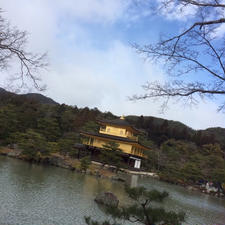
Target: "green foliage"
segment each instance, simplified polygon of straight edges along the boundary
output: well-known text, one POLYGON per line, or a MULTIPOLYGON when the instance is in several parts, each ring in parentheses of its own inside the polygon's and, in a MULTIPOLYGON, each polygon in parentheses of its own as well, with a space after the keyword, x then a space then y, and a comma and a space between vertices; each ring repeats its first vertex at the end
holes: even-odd
POLYGON ((80 161, 80 167, 81 171, 87 172, 86 171, 89 167, 91 164, 91 162, 90 157, 86 156, 87 157, 83 157, 80 161))
POLYGON ((202 179, 202 174, 200 168, 198 168, 195 164, 191 163, 185 163, 184 167, 181 169, 181 173, 187 180, 192 181, 194 182, 199 180, 202 179))
POLYGON ((99 130, 99 126, 96 122, 92 121, 89 121, 86 123, 85 124, 82 128, 83 131, 90 132, 96 132, 96 134, 99 130))
POLYGON ((215 128, 209 128, 203 131, 203 132, 209 136, 213 137, 213 139, 214 139, 212 143, 219 143, 222 148, 225 149, 225 141, 224 128, 217 127, 215 128))
POLYGON ((65 138, 62 138, 58 140, 58 143, 60 154, 65 155, 70 152, 73 151, 74 148, 74 144, 73 140, 65 138))
POLYGON ((38 129, 39 133, 40 133, 44 136, 45 136, 48 141, 56 141, 60 136, 60 129, 56 119, 52 118, 49 118, 45 117, 47 118, 42 118, 38 120, 38 129))
POLYGON ((218 144, 209 144, 199 147, 194 144, 190 142, 179 141, 171 139, 162 144, 159 150, 152 149, 154 150, 148 154, 149 159, 148 161, 150 165, 154 165, 154 169, 159 170, 157 171, 162 179, 175 183, 179 182, 182 183, 195 183, 202 179, 214 181, 223 183, 225 176, 225 162, 223 158, 224 153, 223 152, 218 144))
POLYGON ((150 148, 156 148, 156 146, 154 142, 145 135, 144 134, 140 134, 138 137, 139 142, 146 146, 150 148))
POLYGON ((13 133, 18 132, 26 132, 27 129, 31 129, 41 134, 45 137, 47 141, 51 142, 55 142, 57 141, 68 133, 74 133, 79 134, 80 129, 89 121, 95 121, 97 117, 102 113, 96 109, 88 109, 90 108, 79 109, 75 106, 68 106, 64 104, 61 105, 57 104, 43 104, 35 100, 30 99, 25 97, 13 94, 8 94, 3 96, 0 92, 0 140, 6 141, 13 133))
POLYGON ((168 211, 161 207, 154 207, 152 203, 155 202, 163 202, 166 197, 168 197, 168 192, 161 192, 154 190, 148 191, 143 187, 131 188, 126 186, 125 189, 130 198, 134 200, 133 204, 128 206, 116 207, 106 207, 106 213, 112 216, 114 220, 113 224, 109 221, 102 222, 94 221, 89 217, 86 217, 85 220, 88 225, 115 225, 120 223, 115 222, 116 219, 125 220, 130 221, 128 222, 134 223, 138 222, 139 224, 150 225, 157 225, 161 224, 166 225, 180 225, 185 219, 185 214, 182 212, 176 213, 178 212, 168 211))
POLYGON ((108 143, 102 146, 105 150, 102 150, 101 152, 100 159, 102 163, 103 161, 103 165, 106 164, 112 165, 116 167, 116 173, 122 165, 121 160, 122 162, 121 152, 123 151, 119 148, 119 144, 115 142, 108 142, 108 143))
POLYGON ((218 143, 225 151, 225 134, 224 136, 225 128, 210 128, 203 130, 196 131, 185 125, 177 121, 166 120, 159 118, 148 116, 139 116, 141 117, 133 116, 129 116, 125 118, 130 122, 130 123, 139 128, 144 130, 149 134, 146 136, 152 140, 159 146, 168 139, 172 139, 189 141, 193 142, 199 146, 206 144, 211 144, 218 143))
POLYGON ((110 150, 114 152, 121 151, 119 147, 119 144, 115 142, 109 142, 101 147, 103 147, 103 148, 110 151, 110 150))
POLYGON ((85 217, 85 220, 86 224, 91 225, 121 225, 115 222, 111 223, 108 221, 107 220, 102 222, 95 221, 91 220, 91 217, 85 217))
POLYGON ((12 133, 17 131, 18 129, 18 120, 15 108, 11 105, 9 105, 6 107, 7 106, 0 108, 0 140, 2 139, 6 140, 10 135, 12 133))
POLYGON ((218 144, 206 144, 202 146, 202 153, 205 155, 213 155, 211 154, 216 155, 221 157, 225 154, 224 153, 221 149, 220 145, 218 144))
POLYGON ((142 167, 149 171, 156 171, 160 169, 159 166, 159 150, 156 148, 152 148, 151 151, 146 151, 144 152, 145 154, 148 158, 142 161, 142 167))
POLYGON ((17 133, 16 138, 18 141, 19 147, 23 150, 22 153, 23 155, 29 159, 31 159, 38 160, 41 156, 45 156, 49 155, 49 150, 47 142, 45 138, 40 134, 32 130, 27 130, 27 132, 23 133, 17 133))
POLYGON ((65 133, 64 137, 60 138, 58 141, 59 150, 60 154, 65 155, 69 154, 67 155, 75 156, 77 154, 77 150, 75 149, 74 144, 78 142, 79 140, 77 139, 79 139, 77 134, 73 132, 71 132, 66 134, 65 133))
POLYGON ((168 198, 168 193, 166 192, 160 192, 156 190, 147 191, 146 188, 145 188, 142 186, 134 188, 130 188, 129 186, 125 186, 125 189, 130 198, 137 201, 142 200, 144 198, 151 199, 149 200, 157 202, 162 202, 167 196, 168 198))
POLYGON ((47 145, 48 145, 48 149, 50 153, 54 153, 59 152, 59 146, 57 142, 48 142, 47 145))

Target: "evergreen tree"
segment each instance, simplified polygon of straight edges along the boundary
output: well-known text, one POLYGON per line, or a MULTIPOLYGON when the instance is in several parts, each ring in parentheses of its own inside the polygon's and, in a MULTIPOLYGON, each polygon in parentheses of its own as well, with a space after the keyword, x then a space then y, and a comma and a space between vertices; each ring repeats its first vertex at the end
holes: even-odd
POLYGON ((34 160, 39 160, 40 157, 49 155, 49 150, 48 145, 45 138, 40 134, 30 129, 25 133, 17 133, 16 137, 17 141, 18 144, 19 142, 19 147, 23 150, 22 153, 27 159, 34 160))
POLYGON ((91 164, 91 162, 90 157, 86 156, 87 157, 83 157, 80 162, 80 167, 81 171, 84 171, 86 173, 87 170, 91 164))
POLYGON ((162 207, 157 207, 153 206, 153 202, 162 203, 165 198, 169 196, 167 192, 161 192, 154 190, 149 191, 142 187, 138 187, 134 188, 126 187, 126 191, 129 196, 133 201, 134 203, 128 206, 114 207, 106 207, 106 213, 112 216, 115 222, 106 221, 102 222, 94 221, 89 217, 85 217, 85 220, 88 225, 117 225, 122 224, 117 222, 116 223, 116 219, 125 220, 130 221, 128 222, 134 223, 138 222, 139 224, 148 225, 180 225, 185 219, 185 214, 182 212, 167 211, 162 207))
POLYGON ((118 171, 121 166, 122 157, 121 156, 121 152, 122 152, 120 148, 119 149, 119 144, 115 142, 109 142, 101 147, 105 148, 103 149, 105 150, 101 151, 101 155, 100 158, 103 163, 103 165, 106 164, 112 165, 116 167, 116 172, 118 171))
POLYGON ((58 141, 59 151, 61 155, 65 155, 70 154, 73 150, 74 152, 74 146, 75 140, 73 140, 69 138, 60 138, 58 141))
POLYGON ((92 121, 87 121, 89 122, 86 122, 84 126, 82 128, 83 131, 90 132, 96 132, 96 134, 99 130, 99 126, 96 122, 92 121))
POLYGON ((168 136, 168 125, 169 125, 167 120, 164 120, 160 127, 160 129, 161 133, 165 135, 166 136, 168 136))
POLYGON ((139 128, 143 128, 144 124, 144 118, 142 114, 138 119, 136 123, 136 127, 139 128))
POLYGON ((47 139, 49 141, 56 141, 60 136, 60 131, 58 123, 56 119, 52 118, 45 117, 47 118, 41 118, 38 122, 38 129, 40 133, 44 135, 47 139))

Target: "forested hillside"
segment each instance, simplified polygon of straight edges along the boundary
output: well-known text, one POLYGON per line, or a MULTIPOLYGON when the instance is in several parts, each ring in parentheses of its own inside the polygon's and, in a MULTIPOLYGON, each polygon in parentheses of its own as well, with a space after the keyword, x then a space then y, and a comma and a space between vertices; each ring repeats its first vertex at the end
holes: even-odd
MULTIPOLYGON (((35 158, 38 154, 46 155, 52 152, 56 152, 73 157, 76 152, 74 144, 80 141, 79 133, 81 130, 92 131, 98 131, 97 119, 113 119, 118 118, 109 112, 103 113, 96 108, 92 109, 73 106, 61 105, 42 95, 38 94, 18 95, 7 92, 0 88, 0 145, 8 145, 17 144, 24 149, 25 153, 31 157, 35 158)), ((138 128, 144 131, 143 135, 139 137, 143 144, 150 146, 153 150, 148 152, 149 158, 143 165, 146 170, 156 171, 162 179, 175 183, 192 182, 196 182, 203 179, 206 180, 225 182, 225 128, 212 128, 196 131, 177 121, 171 121, 153 117, 133 116, 127 116, 125 119, 138 128)))
POLYGON ((176 121, 168 120, 163 119, 149 116, 147 117, 139 116, 141 117, 133 116, 127 116, 126 119, 135 126, 139 128, 143 129, 147 132, 147 136, 156 143, 160 146, 164 141, 172 138, 177 140, 181 140, 190 141, 195 143, 200 146, 206 144, 212 144, 216 143, 220 144, 223 149, 225 149, 225 128, 219 128, 221 127, 213 128, 209 128, 205 130, 194 130, 180 122, 176 121))

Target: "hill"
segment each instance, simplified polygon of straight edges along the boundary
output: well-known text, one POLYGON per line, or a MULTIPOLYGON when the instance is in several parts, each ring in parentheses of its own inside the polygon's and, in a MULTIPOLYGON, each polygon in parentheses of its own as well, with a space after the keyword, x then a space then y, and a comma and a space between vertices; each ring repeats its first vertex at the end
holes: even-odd
POLYGON ((25 94, 19 95, 26 98, 32 100, 36 101, 42 104, 50 104, 54 105, 59 103, 56 102, 52 99, 41 94, 35 93, 27 93, 29 94, 25 94))
POLYGON ((167 140, 172 138, 176 140, 180 140, 191 141, 195 143, 200 146, 204 144, 215 143, 219 143, 224 150, 225 148, 225 128, 210 128, 203 130, 195 130, 178 121, 168 120, 160 118, 148 116, 127 116, 126 119, 135 126, 140 129, 142 129, 147 133, 148 137, 160 146, 163 142, 167 140))
POLYGON ((206 134, 204 135, 212 136, 214 137, 214 141, 221 144, 222 148, 225 149, 225 128, 217 127, 213 128, 209 128, 205 130, 202 130, 203 135, 206 134))
MULTIPOLYGON (((104 113, 95 108, 90 110, 88 107, 80 108, 63 104, 58 104, 53 100, 42 95, 33 93, 24 95, 19 95, 0 89, 0 145, 9 145, 17 143, 22 146, 27 146, 28 152, 26 152, 32 159, 40 154, 48 154, 56 152, 73 157, 77 157, 77 150, 74 144, 81 142, 80 131, 86 131, 97 132, 100 125, 95 122, 99 119, 114 119, 118 117, 109 112, 104 113), (37 149, 37 151, 33 156, 33 149, 37 149)), ((209 128, 205 130, 194 130, 184 124, 177 121, 167 120, 149 116, 127 116, 126 120, 138 128, 144 131, 139 137, 139 141, 150 147, 151 151, 147 152, 148 159, 142 163, 144 170, 156 172, 163 179, 175 183, 183 183, 196 182, 200 180, 211 180, 225 182, 225 128, 209 128)))
POLYGON ((0 95, 1 93, 5 93, 8 92, 4 89, 0 87, 0 95))
POLYGON ((41 94, 37 93, 19 94, 17 94, 7 91, 4 89, 0 87, 0 101, 5 104, 16 100, 25 100, 25 99, 37 102, 37 103, 46 104, 50 104, 54 105, 55 104, 59 104, 52 99, 41 94))
MULTIPOLYGON (((195 130, 178 121, 168 120, 160 118, 149 116, 139 116, 131 115, 126 117, 126 120, 136 127, 145 131, 149 139, 153 140, 159 147, 164 141, 172 138, 178 140, 182 140, 191 141, 199 145, 211 143, 219 143, 224 150, 225 148, 225 128, 219 128, 221 127, 214 128, 210 128, 203 130, 195 130)), ((10 103, 14 104, 17 103, 21 104, 28 101, 34 102, 38 104, 55 105, 59 104, 52 99, 43 95, 38 93, 19 94, 12 93, 0 88, 0 107, 10 103)), ((113 114, 109 112, 104 114, 99 111, 99 115, 97 116, 102 116, 112 118, 117 118, 113 114)), ((88 121, 94 119, 85 116, 84 121, 88 121)))

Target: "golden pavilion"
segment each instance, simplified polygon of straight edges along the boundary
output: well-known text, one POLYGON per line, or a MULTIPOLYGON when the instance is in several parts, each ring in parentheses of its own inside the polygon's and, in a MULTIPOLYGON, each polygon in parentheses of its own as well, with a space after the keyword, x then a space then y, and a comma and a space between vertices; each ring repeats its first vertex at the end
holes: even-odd
POLYGON ((102 146, 110 142, 116 142, 119 146, 122 151, 123 155, 127 158, 130 165, 135 168, 139 169, 141 166, 141 160, 146 157, 144 152, 151 149, 141 144, 138 140, 138 135, 141 131, 137 129, 128 123, 123 116, 119 119, 111 120, 99 120, 100 128, 98 133, 85 132, 81 132, 81 135, 85 137, 83 144, 89 147, 93 147, 100 150, 105 148, 102 146))

